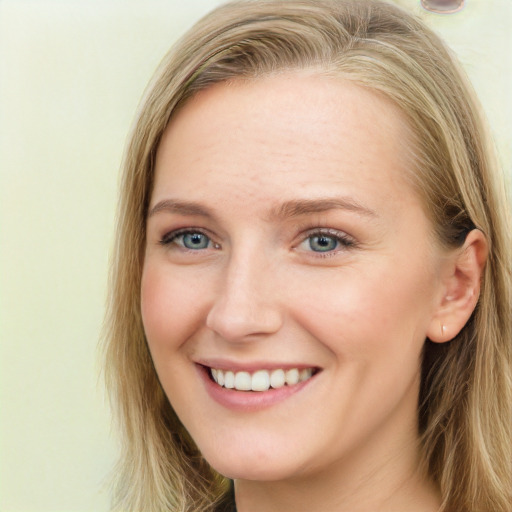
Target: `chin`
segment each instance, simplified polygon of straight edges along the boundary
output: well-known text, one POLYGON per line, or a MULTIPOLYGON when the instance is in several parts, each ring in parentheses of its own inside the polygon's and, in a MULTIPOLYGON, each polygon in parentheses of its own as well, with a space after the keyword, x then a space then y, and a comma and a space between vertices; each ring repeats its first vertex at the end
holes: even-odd
POLYGON ((268 467, 261 467, 264 465, 260 462, 257 466, 244 463, 228 464, 223 463, 217 464, 211 464, 214 469, 220 474, 232 480, 242 480, 267 482, 284 480, 293 476, 284 468, 268 467))
POLYGON ((221 453, 210 454, 208 453, 204 454, 207 461, 217 472, 226 477, 232 479, 258 481, 277 481, 287 479, 300 472, 298 461, 292 461, 284 454, 279 454, 274 451, 273 457, 269 457, 268 452, 262 453, 255 453, 249 454, 226 450, 221 453))

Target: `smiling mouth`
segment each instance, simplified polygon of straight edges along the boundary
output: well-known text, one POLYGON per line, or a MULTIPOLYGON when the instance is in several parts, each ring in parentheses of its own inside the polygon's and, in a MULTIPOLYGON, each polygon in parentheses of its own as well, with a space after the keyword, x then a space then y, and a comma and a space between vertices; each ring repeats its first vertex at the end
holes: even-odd
POLYGON ((308 380, 317 373, 318 369, 314 368, 298 368, 267 370, 258 370, 254 372, 224 370, 222 369, 208 368, 210 378, 221 387, 238 391, 244 391, 263 392, 272 389, 278 389, 287 386, 292 386, 308 380))

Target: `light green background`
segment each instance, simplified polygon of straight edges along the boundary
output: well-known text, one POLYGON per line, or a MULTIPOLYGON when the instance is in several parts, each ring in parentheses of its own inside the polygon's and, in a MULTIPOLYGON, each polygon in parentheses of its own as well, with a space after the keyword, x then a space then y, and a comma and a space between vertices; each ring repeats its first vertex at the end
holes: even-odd
MULTIPOLYGON (((102 389, 98 381, 97 347, 104 306, 108 254, 111 241, 118 173, 124 141, 143 88, 169 45, 199 16, 217 4, 219 0, 118 1, 64 0, 0 0, 0 363, 0 512, 100 512, 108 510, 108 493, 103 486, 115 458, 116 446, 102 389)), ((464 64, 484 104, 507 172, 512 175, 512 34, 512 2, 508 0, 467 0, 466 10, 454 15, 435 15, 422 13, 418 0, 396 1, 419 12, 447 39, 464 64)))

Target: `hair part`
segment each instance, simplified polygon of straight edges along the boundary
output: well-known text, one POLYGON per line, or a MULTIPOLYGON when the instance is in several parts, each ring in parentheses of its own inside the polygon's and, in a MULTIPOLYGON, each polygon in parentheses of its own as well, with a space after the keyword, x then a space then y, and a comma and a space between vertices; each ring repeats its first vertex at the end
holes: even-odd
POLYGON ((437 242, 448 248, 461 247, 468 232, 476 227, 485 234, 490 249, 477 310, 457 337, 445 345, 425 344, 418 418, 426 472, 441 490, 444 512, 508 512, 512 501, 511 478, 512 377, 511 372, 511 226, 505 191, 482 115, 471 86, 440 39, 420 21, 396 6, 377 0, 246 0, 223 5, 199 21, 165 57, 146 91, 125 153, 105 334, 106 379, 122 430, 123 450, 115 494, 116 510, 143 510, 147 512, 215 510, 225 498, 229 484, 208 466, 174 413, 158 381, 145 338, 140 309, 140 286, 145 244, 145 223, 153 182, 155 156, 162 134, 177 110, 196 93, 222 81, 249 79, 292 70, 310 70, 349 80, 392 100, 407 118, 413 143, 409 149, 411 168, 408 178, 419 194, 435 231, 437 242))

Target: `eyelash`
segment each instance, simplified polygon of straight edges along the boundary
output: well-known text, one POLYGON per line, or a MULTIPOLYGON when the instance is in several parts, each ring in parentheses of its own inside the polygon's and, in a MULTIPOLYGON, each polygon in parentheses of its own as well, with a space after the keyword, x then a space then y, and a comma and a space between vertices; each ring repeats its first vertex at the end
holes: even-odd
MULTIPOLYGON (((162 237, 162 238, 159 242, 160 245, 165 246, 169 246, 174 243, 176 243, 176 240, 180 237, 182 237, 188 234, 192 235, 196 234, 200 234, 206 237, 215 249, 220 248, 220 245, 213 242, 210 236, 200 228, 185 228, 187 229, 182 229, 168 233, 162 237)), ((190 249, 180 244, 176 244, 183 250, 193 252, 197 252, 201 249, 190 249)))
MULTIPOLYGON (((309 229, 305 235, 295 247, 299 247, 309 240, 311 249, 311 240, 315 238, 319 238, 323 237, 329 239, 335 240, 337 245, 334 249, 323 252, 311 250, 306 252, 315 253, 315 257, 324 258, 335 256, 342 250, 347 250, 356 246, 356 242, 353 238, 342 232, 327 228, 317 228, 309 229)), ((219 249, 220 245, 213 242, 210 236, 203 230, 199 228, 187 228, 168 233, 161 238, 159 244, 163 246, 169 246, 174 243, 180 237, 187 235, 201 234, 207 238, 210 244, 213 244, 213 249, 219 249)), ((192 249, 188 248, 181 244, 176 244, 183 250, 189 252, 198 252, 207 248, 192 249)))
POLYGON ((317 227, 308 230, 305 237, 302 240, 297 246, 298 248, 309 240, 311 245, 311 240, 316 237, 318 238, 323 237, 335 240, 338 245, 334 249, 323 252, 310 250, 309 252, 313 253, 318 258, 327 258, 335 256, 341 251, 348 250, 357 246, 356 241, 345 233, 340 231, 328 228, 317 227))

